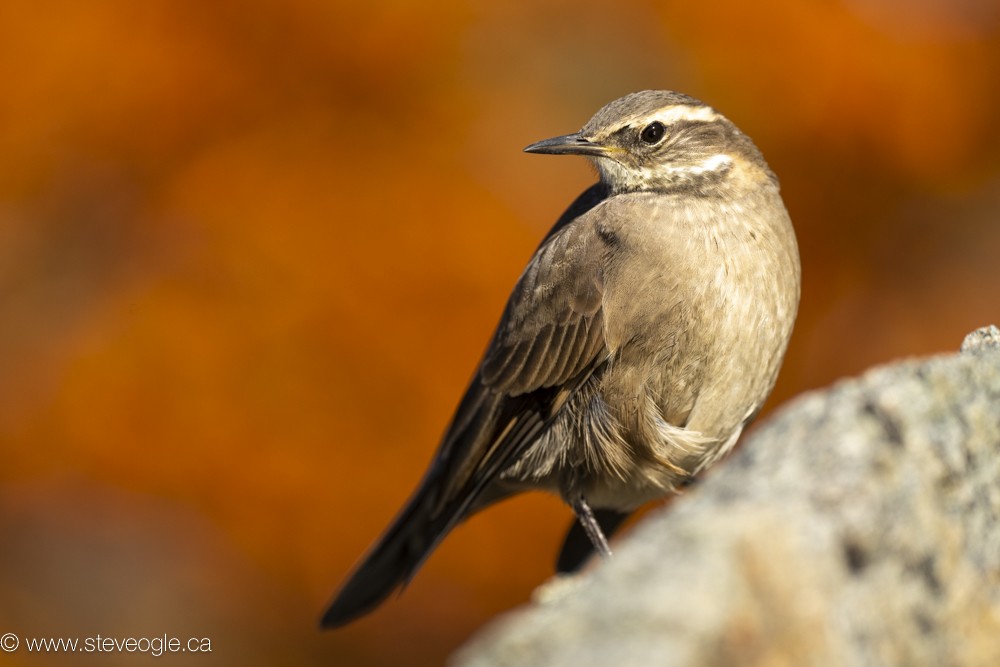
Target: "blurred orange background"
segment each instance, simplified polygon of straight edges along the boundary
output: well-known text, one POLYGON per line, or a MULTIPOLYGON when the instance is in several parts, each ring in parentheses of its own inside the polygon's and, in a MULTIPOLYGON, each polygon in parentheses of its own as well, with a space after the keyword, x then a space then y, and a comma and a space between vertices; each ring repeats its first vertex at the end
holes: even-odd
MULTIPOLYGON (((320 634, 317 617, 347 571, 404 501, 425 467, 524 263, 563 207, 594 178, 584 160, 523 155, 522 146, 577 129, 604 103, 633 90, 670 87, 714 104, 755 139, 777 173, 800 238, 804 280, 800 318, 771 407, 805 390, 899 357, 956 350, 965 332, 1000 319, 997 268, 1000 251, 1000 5, 992 0, 735 1, 470 3, 144 0, 9 0, 0 8, 0 630, 24 637, 208 637, 212 653, 170 655, 169 664, 436 665, 486 621, 524 602, 547 576, 571 513, 555 499, 537 495, 515 499, 460 526, 433 556, 404 595, 347 629, 320 634)), ((22 649, 0 658, 14 665, 134 664, 135 655, 34 655, 22 649)))

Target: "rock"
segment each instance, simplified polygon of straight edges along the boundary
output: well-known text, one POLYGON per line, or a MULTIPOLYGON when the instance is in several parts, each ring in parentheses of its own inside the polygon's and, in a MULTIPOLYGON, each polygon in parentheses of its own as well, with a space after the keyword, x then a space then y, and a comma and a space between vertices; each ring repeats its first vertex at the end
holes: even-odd
POLYGON ((994 325, 981 328, 969 334, 962 343, 961 350, 962 353, 977 353, 985 351, 995 351, 1000 349, 1000 329, 994 325))
POLYGON ((614 558, 594 565, 573 582, 498 620, 454 655, 453 665, 464 667, 537 665, 577 667, 678 666, 984 666, 1000 666, 1000 330, 992 326, 969 335, 960 354, 898 363, 799 397, 773 417, 703 481, 663 511, 652 514, 616 545, 614 558))

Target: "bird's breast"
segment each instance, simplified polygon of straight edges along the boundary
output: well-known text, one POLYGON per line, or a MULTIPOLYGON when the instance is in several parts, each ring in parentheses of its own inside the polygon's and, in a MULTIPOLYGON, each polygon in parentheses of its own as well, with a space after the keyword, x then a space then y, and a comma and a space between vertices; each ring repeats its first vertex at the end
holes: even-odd
POLYGON ((670 454, 673 462, 692 459, 675 448, 711 453, 712 446, 696 447, 695 442, 726 444, 760 406, 772 387, 791 332, 799 295, 799 268, 794 236, 786 212, 775 191, 772 200, 764 197, 736 200, 725 207, 710 200, 680 204, 668 197, 652 195, 635 196, 631 202, 623 202, 614 233, 619 243, 605 270, 604 328, 612 357, 600 391, 610 405, 620 406, 618 416, 634 449, 648 451, 654 459, 670 454))

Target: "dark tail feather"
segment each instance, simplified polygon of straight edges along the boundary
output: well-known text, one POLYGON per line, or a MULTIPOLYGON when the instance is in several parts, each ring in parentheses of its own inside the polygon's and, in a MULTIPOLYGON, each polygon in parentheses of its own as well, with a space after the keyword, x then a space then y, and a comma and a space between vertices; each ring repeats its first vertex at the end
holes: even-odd
POLYGON ((427 475, 411 499, 389 528, 356 568, 323 615, 320 626, 328 628, 344 625, 374 609, 392 593, 406 584, 433 550, 459 521, 512 493, 492 484, 501 471, 517 457, 545 425, 540 409, 534 405, 539 399, 533 395, 523 395, 513 399, 490 390, 474 381, 462 401, 447 435, 427 475))
POLYGON ((321 620, 321 627, 330 628, 342 626, 371 611, 394 592, 407 584, 426 558, 461 518, 465 511, 467 503, 448 503, 443 509, 432 516, 431 485, 427 479, 374 547, 368 552, 326 610, 321 620))
POLYGON ((480 484, 464 484, 448 491, 446 481, 455 477, 451 465, 460 465, 470 454, 468 450, 491 427, 498 401, 496 395, 477 390, 482 386, 474 383, 463 399, 444 442, 425 477, 405 507, 352 573, 322 617, 320 627, 327 628, 342 626, 371 611, 394 592, 407 584, 428 556, 457 523, 470 513, 470 507, 482 489, 480 484), (451 498, 441 499, 446 492, 451 498))

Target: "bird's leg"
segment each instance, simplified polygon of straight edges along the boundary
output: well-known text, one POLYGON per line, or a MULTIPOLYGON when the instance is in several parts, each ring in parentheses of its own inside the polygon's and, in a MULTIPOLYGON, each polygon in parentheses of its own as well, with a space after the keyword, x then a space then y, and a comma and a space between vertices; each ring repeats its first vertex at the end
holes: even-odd
POLYGON ((594 546, 595 550, 605 559, 610 558, 612 554, 607 540, 590 507, 582 495, 573 501, 571 505, 579 521, 588 537, 594 546))

